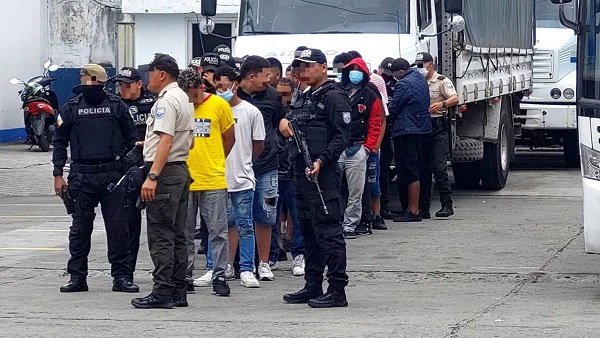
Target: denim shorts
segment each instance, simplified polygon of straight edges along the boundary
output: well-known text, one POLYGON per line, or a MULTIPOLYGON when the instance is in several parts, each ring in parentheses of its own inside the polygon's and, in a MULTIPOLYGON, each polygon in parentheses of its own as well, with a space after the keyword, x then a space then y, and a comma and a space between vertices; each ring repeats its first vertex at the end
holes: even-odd
POLYGON ((256 175, 256 185, 253 204, 253 211, 254 221, 261 224, 269 226, 273 226, 276 222, 278 190, 278 170, 273 170, 262 174, 256 175))
POLYGON ((380 188, 379 180, 380 174, 380 158, 379 153, 370 153, 367 162, 367 168, 366 177, 368 185, 372 197, 378 197, 381 195, 380 188))

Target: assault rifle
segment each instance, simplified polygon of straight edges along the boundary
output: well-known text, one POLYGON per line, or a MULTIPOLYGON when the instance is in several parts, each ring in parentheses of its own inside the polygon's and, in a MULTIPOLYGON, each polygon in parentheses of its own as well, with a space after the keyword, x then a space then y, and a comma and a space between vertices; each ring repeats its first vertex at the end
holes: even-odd
POLYGON ((306 176, 309 181, 315 184, 325 213, 327 215, 329 214, 317 176, 309 173, 314 170, 314 167, 304 135, 300 132, 297 126, 297 122, 295 120, 291 120, 289 123, 291 129, 293 133, 292 137, 297 146, 304 163, 306 176))

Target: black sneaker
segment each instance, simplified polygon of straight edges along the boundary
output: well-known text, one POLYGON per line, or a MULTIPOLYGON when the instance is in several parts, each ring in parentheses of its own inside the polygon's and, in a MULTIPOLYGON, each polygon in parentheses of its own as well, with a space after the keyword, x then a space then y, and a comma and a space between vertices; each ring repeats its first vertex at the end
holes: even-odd
POLYGON ((394 222, 421 222, 422 220, 420 213, 415 215, 409 210, 407 210, 407 211, 393 219, 394 222))
POLYGON ((288 303, 293 304, 308 303, 309 300, 321 297, 323 294, 322 290, 316 286, 314 287, 309 287, 305 286, 304 288, 296 292, 284 295, 283 300, 288 303))
POLYGON ((212 281, 213 289, 212 293, 218 296, 228 297, 230 294, 230 289, 226 280, 224 277, 217 277, 212 281))
POLYGON ((194 294, 195 292, 195 288, 193 284, 193 280, 189 280, 187 283, 186 293, 189 294, 194 294))
POLYGON ((437 212, 435 216, 438 217, 448 217, 452 215, 454 215, 454 213, 452 205, 443 205, 441 209, 437 212))
POLYGON ((347 299, 344 291, 329 291, 321 296, 317 298, 308 300, 308 306, 315 308, 320 308, 343 307, 347 307, 348 305, 347 299))
POLYGON ((113 284, 112 291, 116 292, 135 293, 139 292, 139 287, 135 284, 129 278, 125 278, 121 277, 122 278, 116 278, 113 280, 113 284))
POLYGON ((398 215, 394 213, 387 209, 382 209, 380 212, 380 214, 383 219, 387 219, 391 220, 397 216, 398 215))
POLYGON ((382 217, 378 215, 375 218, 372 222, 372 229, 379 230, 386 230, 388 229, 382 217))
POLYGON ((362 220, 358 225, 355 230, 355 233, 358 235, 370 235, 374 232, 372 232, 372 228, 371 221, 369 220, 362 220))
POLYGON ((283 249, 280 248, 279 250, 279 254, 278 261, 286 261, 288 260, 287 256, 287 252, 283 249))
POLYGON ((356 235, 355 231, 349 230, 345 230, 343 233, 345 239, 356 239, 357 237, 357 233, 356 235))
POLYGON ((422 219, 431 219, 431 215, 429 211, 421 211, 420 214, 422 219))
POLYGON ((65 284, 60 287, 60 292, 85 292, 89 290, 88 286, 85 279, 81 280, 77 279, 71 279, 65 284))
POLYGON ((151 292, 148 296, 141 298, 133 298, 131 302, 132 305, 137 308, 147 309, 152 308, 156 308, 171 309, 174 305, 172 296, 157 295, 151 292))

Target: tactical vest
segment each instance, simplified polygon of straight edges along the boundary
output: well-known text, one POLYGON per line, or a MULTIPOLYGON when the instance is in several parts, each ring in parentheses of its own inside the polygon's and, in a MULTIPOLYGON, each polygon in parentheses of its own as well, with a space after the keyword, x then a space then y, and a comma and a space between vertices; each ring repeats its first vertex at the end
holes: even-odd
POLYGON ((137 134, 139 140, 144 140, 146 132, 146 121, 156 100, 156 96, 144 89, 142 95, 136 100, 123 100, 129 107, 130 116, 131 115, 135 125, 137 134))
POLYGON ((328 142, 332 136, 329 126, 328 119, 328 115, 325 109, 324 103, 320 100, 327 91, 334 88, 333 84, 327 83, 311 95, 305 95, 303 99, 297 101, 292 107, 291 115, 297 122, 299 130, 306 139, 310 154, 312 159, 316 159, 323 151, 327 146, 328 142))
POLYGON ((117 160, 124 155, 125 143, 121 127, 121 123, 118 112, 120 99, 117 97, 106 97, 98 106, 92 106, 85 102, 81 95, 71 101, 74 121, 71 129, 70 140, 71 157, 74 162, 86 163, 87 162, 109 162, 117 160))

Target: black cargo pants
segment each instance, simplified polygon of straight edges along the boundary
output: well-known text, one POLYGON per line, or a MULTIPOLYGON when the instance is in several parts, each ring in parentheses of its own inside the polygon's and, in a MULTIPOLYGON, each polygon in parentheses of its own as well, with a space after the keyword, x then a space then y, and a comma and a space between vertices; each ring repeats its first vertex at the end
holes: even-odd
POLYGON ((151 258, 155 267, 153 273, 153 293, 158 295, 171 296, 174 291, 186 290, 187 284, 186 280, 187 258, 187 240, 185 234, 190 182, 190 175, 186 163, 167 163, 160 175, 157 183, 155 200, 146 203, 148 244, 151 258))
POLYGON ((319 176, 319 181, 329 214, 325 213, 315 184, 309 182, 304 174, 297 172, 293 177, 294 194, 298 215, 300 230, 304 239, 305 253, 305 279, 307 288, 321 289, 322 285, 325 266, 328 268, 327 277, 329 285, 329 290, 343 290, 348 283, 348 276, 346 272, 346 245, 343 235, 342 221, 343 213, 340 204, 341 171, 336 162, 322 166, 319 176))
POLYGON ((434 118, 432 121, 433 128, 432 132, 426 135, 423 140, 422 156, 420 166, 420 199, 419 204, 421 212, 426 212, 430 211, 432 191, 432 173, 435 179, 437 189, 439 193, 442 206, 447 205, 452 205, 451 190, 447 167, 449 148, 448 130, 442 118, 434 118))
MULTIPOLYGON (((119 188, 110 193, 107 188, 111 183, 116 183, 123 175, 120 170, 113 170, 92 173, 77 170, 73 164, 68 177, 68 187, 69 195, 74 199, 74 209, 72 225, 69 234, 69 246, 70 258, 67 265, 67 270, 72 279, 85 279, 88 273, 88 262, 87 258, 91 248, 91 236, 93 228, 93 222, 96 215, 94 209, 100 204, 106 230, 108 249, 108 260, 111 265, 111 276, 115 278, 132 278, 132 271, 129 264, 129 237, 127 224, 128 218, 125 195, 119 188)), ((86 166, 88 170, 93 166, 86 166)))

